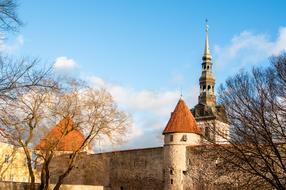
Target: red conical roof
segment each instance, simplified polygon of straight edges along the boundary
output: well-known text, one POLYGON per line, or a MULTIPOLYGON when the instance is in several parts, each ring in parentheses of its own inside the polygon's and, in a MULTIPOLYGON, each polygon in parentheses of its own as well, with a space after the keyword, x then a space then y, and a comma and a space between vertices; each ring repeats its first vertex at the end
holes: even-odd
POLYGON ((59 151, 74 151, 78 150, 83 143, 85 139, 84 135, 74 126, 74 123, 71 118, 64 118, 54 127, 52 129, 44 138, 40 140, 39 144, 35 146, 36 151, 37 150, 42 150, 53 149, 59 151))
POLYGON ((194 133, 201 134, 201 129, 197 124, 194 117, 185 103, 182 99, 180 99, 175 108, 174 112, 172 112, 171 117, 168 122, 166 127, 163 132, 163 134, 180 132, 189 133, 194 133))

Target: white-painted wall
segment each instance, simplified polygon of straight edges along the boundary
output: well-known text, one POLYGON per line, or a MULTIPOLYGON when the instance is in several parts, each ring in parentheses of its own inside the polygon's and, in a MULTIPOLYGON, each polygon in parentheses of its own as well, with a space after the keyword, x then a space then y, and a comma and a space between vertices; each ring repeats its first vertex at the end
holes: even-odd
MULTIPOLYGON (((230 126, 227 124, 218 120, 215 120, 211 121, 201 121, 196 123, 202 128, 203 134, 205 134, 205 128, 208 127, 210 128, 210 131, 215 133, 215 141, 218 144, 227 144, 229 139, 230 139, 230 126), (214 131, 215 128, 215 132, 214 131)), ((203 143, 208 143, 208 141, 207 140, 203 140, 203 143)))

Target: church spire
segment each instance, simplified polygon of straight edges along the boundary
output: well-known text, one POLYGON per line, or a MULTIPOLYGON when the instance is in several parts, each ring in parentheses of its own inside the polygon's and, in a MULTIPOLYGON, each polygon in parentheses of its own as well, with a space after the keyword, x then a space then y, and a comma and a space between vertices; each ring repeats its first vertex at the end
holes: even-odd
POLYGON ((204 53, 202 59, 203 60, 202 67, 202 72, 199 82, 200 80, 200 88, 199 103, 204 105, 211 106, 215 106, 216 104, 216 98, 214 94, 215 79, 212 72, 212 59, 209 48, 208 31, 209 29, 207 21, 208 22, 206 19, 205 30, 205 46, 204 53))
POLYGON ((208 24, 208 20, 206 18, 205 25, 205 46, 204 53, 203 57, 211 59, 211 56, 209 48, 208 33, 209 28, 208 24))

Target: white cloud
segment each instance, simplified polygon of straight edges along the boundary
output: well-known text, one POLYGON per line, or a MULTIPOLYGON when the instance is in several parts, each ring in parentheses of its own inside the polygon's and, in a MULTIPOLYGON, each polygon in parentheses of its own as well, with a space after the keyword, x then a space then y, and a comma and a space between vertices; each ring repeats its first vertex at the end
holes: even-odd
POLYGON ((248 31, 244 31, 239 34, 234 36, 231 41, 230 44, 223 47, 216 45, 215 48, 216 64, 220 67, 230 66, 228 67, 237 69, 241 68, 247 65, 254 65, 262 61, 267 60, 267 58, 273 55, 277 55, 286 50, 286 27, 282 27, 279 31, 277 39, 272 41, 267 34, 256 34, 248 31))
POLYGON ((273 54, 276 55, 280 54, 282 51, 286 51, 286 27, 282 27, 284 28, 280 28, 279 32, 279 36, 272 51, 273 54))
POLYGON ((119 85, 114 84, 107 82, 100 78, 95 76, 93 76, 88 79, 94 87, 98 87, 105 88, 111 93, 116 102, 117 102, 122 106, 132 112, 137 111, 142 111, 151 113, 160 116, 168 114, 170 111, 170 109, 179 98, 181 93, 178 91, 162 91, 140 90, 138 91, 131 88, 126 87, 119 85))
MULTIPOLYGON (((128 141, 127 144, 116 147, 112 146, 113 147, 102 145, 103 149, 101 150, 104 151, 114 149, 134 148, 147 147, 161 146, 163 141, 162 140, 162 132, 165 127, 167 123, 171 113, 180 97, 180 92, 177 90, 136 90, 132 88, 112 83, 105 80, 101 78, 96 76, 92 76, 87 79, 93 87, 98 88, 104 88, 108 90, 111 94, 120 107, 132 115, 133 121, 133 127, 131 131, 127 137, 128 141)), ((194 105, 197 101, 198 89, 194 88, 189 94, 193 95, 191 96, 183 97, 188 105, 194 105)))
POLYGON ((21 35, 17 36, 15 41, 7 42, 7 40, 4 34, 2 33, 0 33, 0 52, 9 53, 13 53, 19 49, 24 45, 24 37, 21 35))
POLYGON ((78 66, 74 60, 72 59, 68 59, 70 58, 64 57, 63 56, 61 57, 56 58, 54 65, 54 69, 57 71, 63 72, 67 72, 72 70, 76 68, 78 66))

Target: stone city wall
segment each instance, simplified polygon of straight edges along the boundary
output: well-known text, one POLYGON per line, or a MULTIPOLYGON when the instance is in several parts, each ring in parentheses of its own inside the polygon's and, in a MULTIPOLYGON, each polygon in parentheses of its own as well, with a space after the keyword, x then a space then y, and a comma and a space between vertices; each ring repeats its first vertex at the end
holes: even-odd
MULTIPOLYGON (((65 184, 73 184, 96 185, 100 185, 110 189, 127 190, 133 190, 138 189, 145 190, 158 190, 163 189, 163 147, 152 148, 132 150, 109 152, 110 153, 90 154, 82 153, 79 157, 75 167, 64 181, 65 184)), ((51 167, 52 176, 51 183, 55 183, 58 177, 64 170, 68 163, 69 155, 61 155, 53 160, 51 167)))

